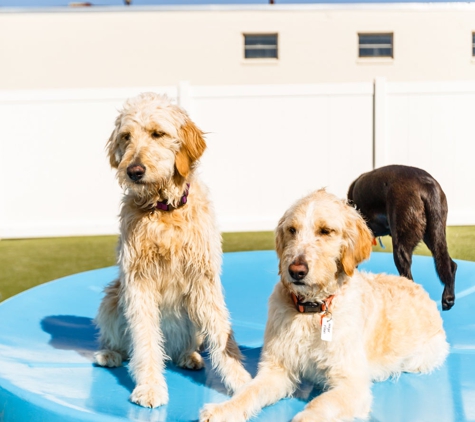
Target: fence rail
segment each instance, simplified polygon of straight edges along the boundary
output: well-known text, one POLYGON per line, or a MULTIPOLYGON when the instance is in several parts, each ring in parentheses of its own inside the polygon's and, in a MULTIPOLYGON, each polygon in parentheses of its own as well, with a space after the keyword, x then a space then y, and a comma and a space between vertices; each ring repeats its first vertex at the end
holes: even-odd
POLYGON ((351 181, 361 173, 386 164, 397 163, 423 167, 439 180, 449 199, 449 225, 475 224, 475 198, 470 194, 475 181, 473 161, 475 93, 475 81, 395 83, 378 78, 373 83, 290 85, 198 86, 183 82, 177 86, 110 89, 27 91, 0 91, 0 122, 2 129, 0 140, 0 238, 104 234, 115 234, 118 230, 117 218, 121 193, 106 157, 104 147, 112 129, 117 112, 126 98, 144 91, 163 92, 187 110, 196 122, 207 134, 208 148, 202 160, 200 171, 210 189, 222 231, 272 230, 285 209, 296 199, 321 186, 343 197, 351 181))

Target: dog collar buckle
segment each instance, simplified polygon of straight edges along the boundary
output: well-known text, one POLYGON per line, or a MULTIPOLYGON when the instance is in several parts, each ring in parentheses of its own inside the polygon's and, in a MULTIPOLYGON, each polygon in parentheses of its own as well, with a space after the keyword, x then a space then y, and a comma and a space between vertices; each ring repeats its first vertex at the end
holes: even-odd
POLYGON ((155 208, 162 211, 171 211, 175 209, 179 208, 183 206, 187 203, 187 197, 189 193, 190 183, 186 183, 186 188, 182 196, 178 205, 176 206, 169 204, 167 200, 163 201, 160 201, 156 203, 155 208))
POLYGON ((291 296, 293 301, 296 308, 299 313, 319 313, 324 312, 326 307, 325 303, 315 302, 301 302, 297 296, 293 293, 291 293, 291 296))
POLYGON ((328 297, 325 301, 321 302, 301 302, 297 296, 292 292, 291 297, 296 309, 300 313, 319 313, 323 316, 332 314, 329 311, 329 307, 333 299, 334 295, 328 297))

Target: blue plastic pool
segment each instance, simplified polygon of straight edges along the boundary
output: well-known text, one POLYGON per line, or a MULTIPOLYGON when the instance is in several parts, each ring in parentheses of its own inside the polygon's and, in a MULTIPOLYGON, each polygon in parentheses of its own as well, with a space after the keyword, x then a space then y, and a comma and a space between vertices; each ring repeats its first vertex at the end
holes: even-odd
MULTIPOLYGON (((127 401, 134 385, 125 367, 110 369, 94 366, 92 355, 97 348, 95 327, 92 322, 102 296, 103 287, 117 275, 117 267, 111 267, 66 277, 31 289, 0 304, 0 420, 7 422, 132 421, 196 421, 203 403, 226 400, 226 395, 220 380, 209 367, 197 372, 182 370, 169 363, 166 372, 170 401, 168 405, 154 410, 142 408, 127 401)), ((475 263, 457 260, 456 303, 452 310, 442 313, 451 351, 446 364, 439 370, 429 375, 404 374, 397 380, 373 384, 374 399, 371 421, 398 422, 403 421, 452 422, 475 421, 475 263)), ((246 357, 246 367, 255 375, 267 314, 267 300, 277 280, 277 260, 274 251, 225 253, 222 279, 236 337, 246 357)), ((263 410, 255 420, 272 422, 289 421, 319 391, 311 385, 303 384, 294 398, 283 400, 263 410)), ((439 304, 443 288, 436 276, 432 258, 415 256, 413 270, 414 278, 424 285, 433 299, 439 304)), ((396 273, 391 254, 375 253, 360 269, 375 272, 396 273)))

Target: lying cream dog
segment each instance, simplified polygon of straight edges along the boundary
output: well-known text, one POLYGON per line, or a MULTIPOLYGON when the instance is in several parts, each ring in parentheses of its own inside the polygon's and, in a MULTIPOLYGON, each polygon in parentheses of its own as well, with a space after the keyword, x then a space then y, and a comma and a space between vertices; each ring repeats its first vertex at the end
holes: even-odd
POLYGON ((263 407, 292 394, 300 380, 304 378, 325 386, 325 391, 309 403, 304 410, 295 416, 293 421, 338 421, 369 416, 372 398, 371 380, 381 381, 404 372, 429 372, 442 365, 448 353, 448 347, 440 315, 435 304, 421 286, 403 277, 382 274, 378 275, 357 272, 356 266, 370 256, 372 236, 358 212, 341 200, 323 190, 319 190, 300 200, 284 214, 276 230, 276 243, 281 279, 271 296, 263 350, 257 376, 229 401, 219 404, 207 404, 201 413, 201 421, 218 421, 235 422, 248 420, 263 407))

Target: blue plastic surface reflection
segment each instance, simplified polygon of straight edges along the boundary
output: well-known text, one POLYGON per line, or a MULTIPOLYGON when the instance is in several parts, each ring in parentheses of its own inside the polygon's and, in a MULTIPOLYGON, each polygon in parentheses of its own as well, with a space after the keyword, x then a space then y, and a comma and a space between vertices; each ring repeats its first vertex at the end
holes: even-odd
MULTIPOLYGON (((92 322, 102 297, 102 288, 117 276, 117 267, 112 267, 74 275, 39 286, 2 303, 0 307, 0 420, 8 422, 131 421, 196 421, 203 403, 224 401, 227 397, 223 386, 208 364, 206 369, 197 372, 182 370, 169 363, 166 372, 170 401, 168 405, 154 410, 142 408, 127 401, 134 386, 126 367, 107 369, 94 366, 92 356, 97 347, 96 330, 92 322)), ((456 303, 453 309, 442 314, 451 349, 447 362, 441 369, 429 375, 403 374, 399 379, 373 384, 374 397, 371 421, 397 422, 404 421, 452 422, 475 421, 475 263, 457 260, 456 303)), ((249 371, 255 374, 260 353, 267 314, 267 300, 277 280, 277 258, 273 251, 225 254, 222 280, 237 340, 243 351, 249 371)), ((320 392, 313 385, 303 384, 293 399, 285 399, 263 410, 255 420, 273 422, 288 421, 320 392)), ((440 303, 442 287, 436 276, 432 258, 414 257, 413 273, 416 280, 424 285, 433 299, 440 303)), ((396 273, 391 254, 374 253, 369 261, 359 269, 375 272, 396 273)))

